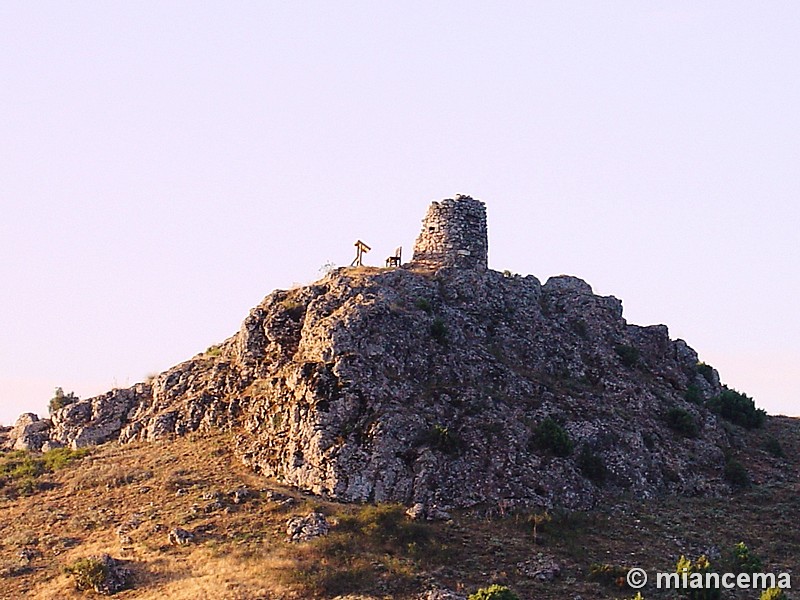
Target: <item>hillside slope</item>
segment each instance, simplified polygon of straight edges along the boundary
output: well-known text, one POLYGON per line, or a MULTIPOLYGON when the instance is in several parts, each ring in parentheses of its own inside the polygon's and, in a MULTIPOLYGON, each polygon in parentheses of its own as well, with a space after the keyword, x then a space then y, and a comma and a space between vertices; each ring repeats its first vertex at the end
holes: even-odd
MULTIPOLYGON (((188 435, 155 442, 103 445, 53 471, 38 475, 30 486, 11 476, 0 490, 0 599, 57 599, 91 597, 75 589, 75 579, 64 570, 82 559, 107 552, 131 572, 130 588, 115 595, 119 598, 155 599, 274 600, 329 599, 341 594, 363 594, 370 599, 436 599, 429 591, 446 588, 464 596, 493 582, 510 586, 522 599, 629 598, 635 594, 591 566, 604 564, 615 573, 635 565, 650 570, 671 570, 681 553, 693 557, 709 552, 716 568, 725 568, 734 545, 744 541, 769 572, 799 571, 800 534, 795 517, 800 509, 797 462, 800 451, 800 423, 797 419, 770 418, 763 431, 744 432, 738 456, 757 485, 726 498, 669 496, 645 501, 635 496, 600 505, 591 512, 552 510, 534 540, 531 518, 545 514, 541 509, 515 510, 496 505, 493 510, 455 510, 448 521, 409 521, 401 508, 329 502, 276 485, 253 473, 233 457, 230 434, 188 435), (330 534, 304 543, 291 543, 286 536, 287 521, 313 511, 324 513, 332 525, 330 534), (787 458, 776 458, 761 448, 768 439, 781 439, 787 458), (169 532, 177 526, 194 535, 186 545, 170 543, 169 532), (775 482, 771 474, 780 469, 782 482, 775 482)), ((647 599, 669 597, 647 588, 647 599)), ((0 454, 0 471, 13 457, 0 454)), ((725 597, 758 598, 752 592, 725 597)))
POLYGON ((626 323, 619 299, 595 295, 587 282, 566 275, 540 280, 487 269, 488 240, 484 204, 465 195, 431 204, 410 262, 402 266, 338 268, 311 285, 271 293, 250 312, 235 335, 144 383, 81 401, 67 394, 55 398, 49 419, 26 413, 13 428, 0 429, 0 597, 69 598, 81 576, 118 575, 93 586, 109 590, 127 585, 120 598, 332 598, 339 594, 362 593, 374 598, 460 600, 482 585, 497 581, 511 586, 524 598, 633 596, 613 584, 627 565, 670 571, 680 555, 706 554, 731 569, 730 547, 745 540, 775 569, 796 569, 800 546, 796 522, 800 428, 796 419, 766 416, 751 399, 720 384, 719 374, 663 325, 644 327, 626 323))

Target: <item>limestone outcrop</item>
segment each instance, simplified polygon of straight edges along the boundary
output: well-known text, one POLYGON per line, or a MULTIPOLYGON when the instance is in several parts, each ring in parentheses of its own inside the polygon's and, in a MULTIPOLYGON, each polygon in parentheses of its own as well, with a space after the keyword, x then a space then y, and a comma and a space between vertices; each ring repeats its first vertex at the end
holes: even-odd
POLYGON ((152 382, 65 406, 41 426, 34 420, 9 436, 10 444, 24 438, 34 450, 48 440, 77 447, 112 440, 151 440, 211 428, 231 430, 241 459, 265 475, 307 491, 347 501, 395 501, 424 507, 423 514, 466 506, 511 507, 518 504, 589 506, 604 494, 713 493, 725 487, 721 480, 727 436, 714 414, 687 398, 709 399, 721 391, 716 371, 698 368, 697 354, 683 341, 670 339, 666 326, 642 327, 626 323, 619 299, 595 295, 588 283, 572 276, 551 277, 543 286, 535 276, 509 276, 486 268, 486 225, 484 204, 467 196, 437 203, 428 213, 411 263, 400 269, 340 268, 308 287, 273 292, 251 311, 236 334, 210 350, 157 376, 152 382), (688 414, 700 431, 696 437, 684 437, 669 428, 665 415, 676 407, 688 414), (569 452, 552 450, 543 424, 560 429, 570 442, 569 452), (602 464, 602 481, 591 470, 602 464))
POLYGON ((129 420, 129 413, 133 410, 145 399, 151 397, 150 385, 140 383, 128 389, 115 389, 101 396, 72 403, 57 411, 52 416, 52 428, 50 432, 50 439, 62 444, 69 444, 74 448, 100 444, 118 437, 121 429, 129 420))
POLYGON ((45 419, 40 419, 36 414, 30 413, 23 413, 17 420, 13 428, 10 432, 8 445, 15 450, 40 450, 43 444, 49 441, 51 422, 45 419))

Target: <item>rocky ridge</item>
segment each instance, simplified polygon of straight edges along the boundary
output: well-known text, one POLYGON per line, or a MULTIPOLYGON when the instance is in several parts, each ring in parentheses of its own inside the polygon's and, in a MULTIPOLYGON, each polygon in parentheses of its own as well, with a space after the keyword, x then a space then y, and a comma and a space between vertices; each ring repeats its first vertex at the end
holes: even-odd
POLYGON ((66 405, 44 420, 25 414, 7 435, 6 446, 38 450, 64 445, 79 447, 110 441, 153 440, 213 428, 232 431, 241 460, 265 475, 310 492, 345 501, 393 501, 422 506, 431 516, 453 507, 534 505, 588 507, 605 494, 623 493, 646 497, 665 492, 712 495, 727 488, 721 476, 730 435, 711 412, 686 397, 690 389, 698 399, 710 399, 721 391, 718 375, 711 369, 698 369, 698 356, 683 340, 671 340, 665 325, 642 327, 626 323, 619 299, 595 295, 586 281, 561 275, 542 284, 536 277, 504 274, 485 268, 485 209, 477 200, 461 196, 433 205, 417 243, 420 260, 395 269, 339 268, 308 287, 273 292, 254 308, 233 337, 144 383, 66 405), (572 442, 571 452, 555 452, 541 441, 544 422, 558 422, 572 442), (689 414, 700 430, 696 437, 683 437, 670 428, 664 415, 677 407, 689 414), (602 481, 587 471, 587 456, 604 471, 602 481))

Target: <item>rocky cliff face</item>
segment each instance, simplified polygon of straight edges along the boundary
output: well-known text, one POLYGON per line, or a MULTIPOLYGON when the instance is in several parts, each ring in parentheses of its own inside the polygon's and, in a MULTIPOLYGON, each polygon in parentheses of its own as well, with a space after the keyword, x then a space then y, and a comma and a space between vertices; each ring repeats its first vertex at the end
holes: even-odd
POLYGON ((588 284, 574 277, 553 277, 543 285, 535 277, 505 276, 471 260, 432 268, 429 255, 424 263, 396 269, 340 268, 309 287, 272 293, 248 315, 238 333, 218 346, 157 376, 154 381, 69 405, 54 413, 50 422, 27 419, 11 432, 8 443, 39 449, 43 443, 80 446, 112 440, 151 440, 207 428, 231 429, 242 460, 264 474, 306 490, 347 501, 394 501, 422 505, 430 512, 445 507, 526 503, 587 507, 607 492, 646 496, 665 491, 711 493, 719 488, 727 438, 713 414, 686 399, 688 390, 696 397, 709 398, 721 391, 715 371, 698 372, 696 353, 681 340, 671 340, 665 326, 641 327, 625 323, 619 299, 594 295, 588 284), (700 427, 697 437, 683 437, 668 426, 666 415, 679 407, 700 427), (568 434, 572 449, 553 449, 542 426, 556 423, 568 434), (28 431, 25 444, 16 429, 28 431))

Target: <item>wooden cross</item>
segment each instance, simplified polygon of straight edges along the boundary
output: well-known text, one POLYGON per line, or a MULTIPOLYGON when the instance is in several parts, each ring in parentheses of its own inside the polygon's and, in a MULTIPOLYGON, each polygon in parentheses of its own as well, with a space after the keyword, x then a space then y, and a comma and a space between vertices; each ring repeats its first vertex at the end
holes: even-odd
POLYGON ((360 240, 357 240, 355 244, 356 250, 356 257, 350 266, 363 266, 363 254, 368 252, 372 249, 360 240))

